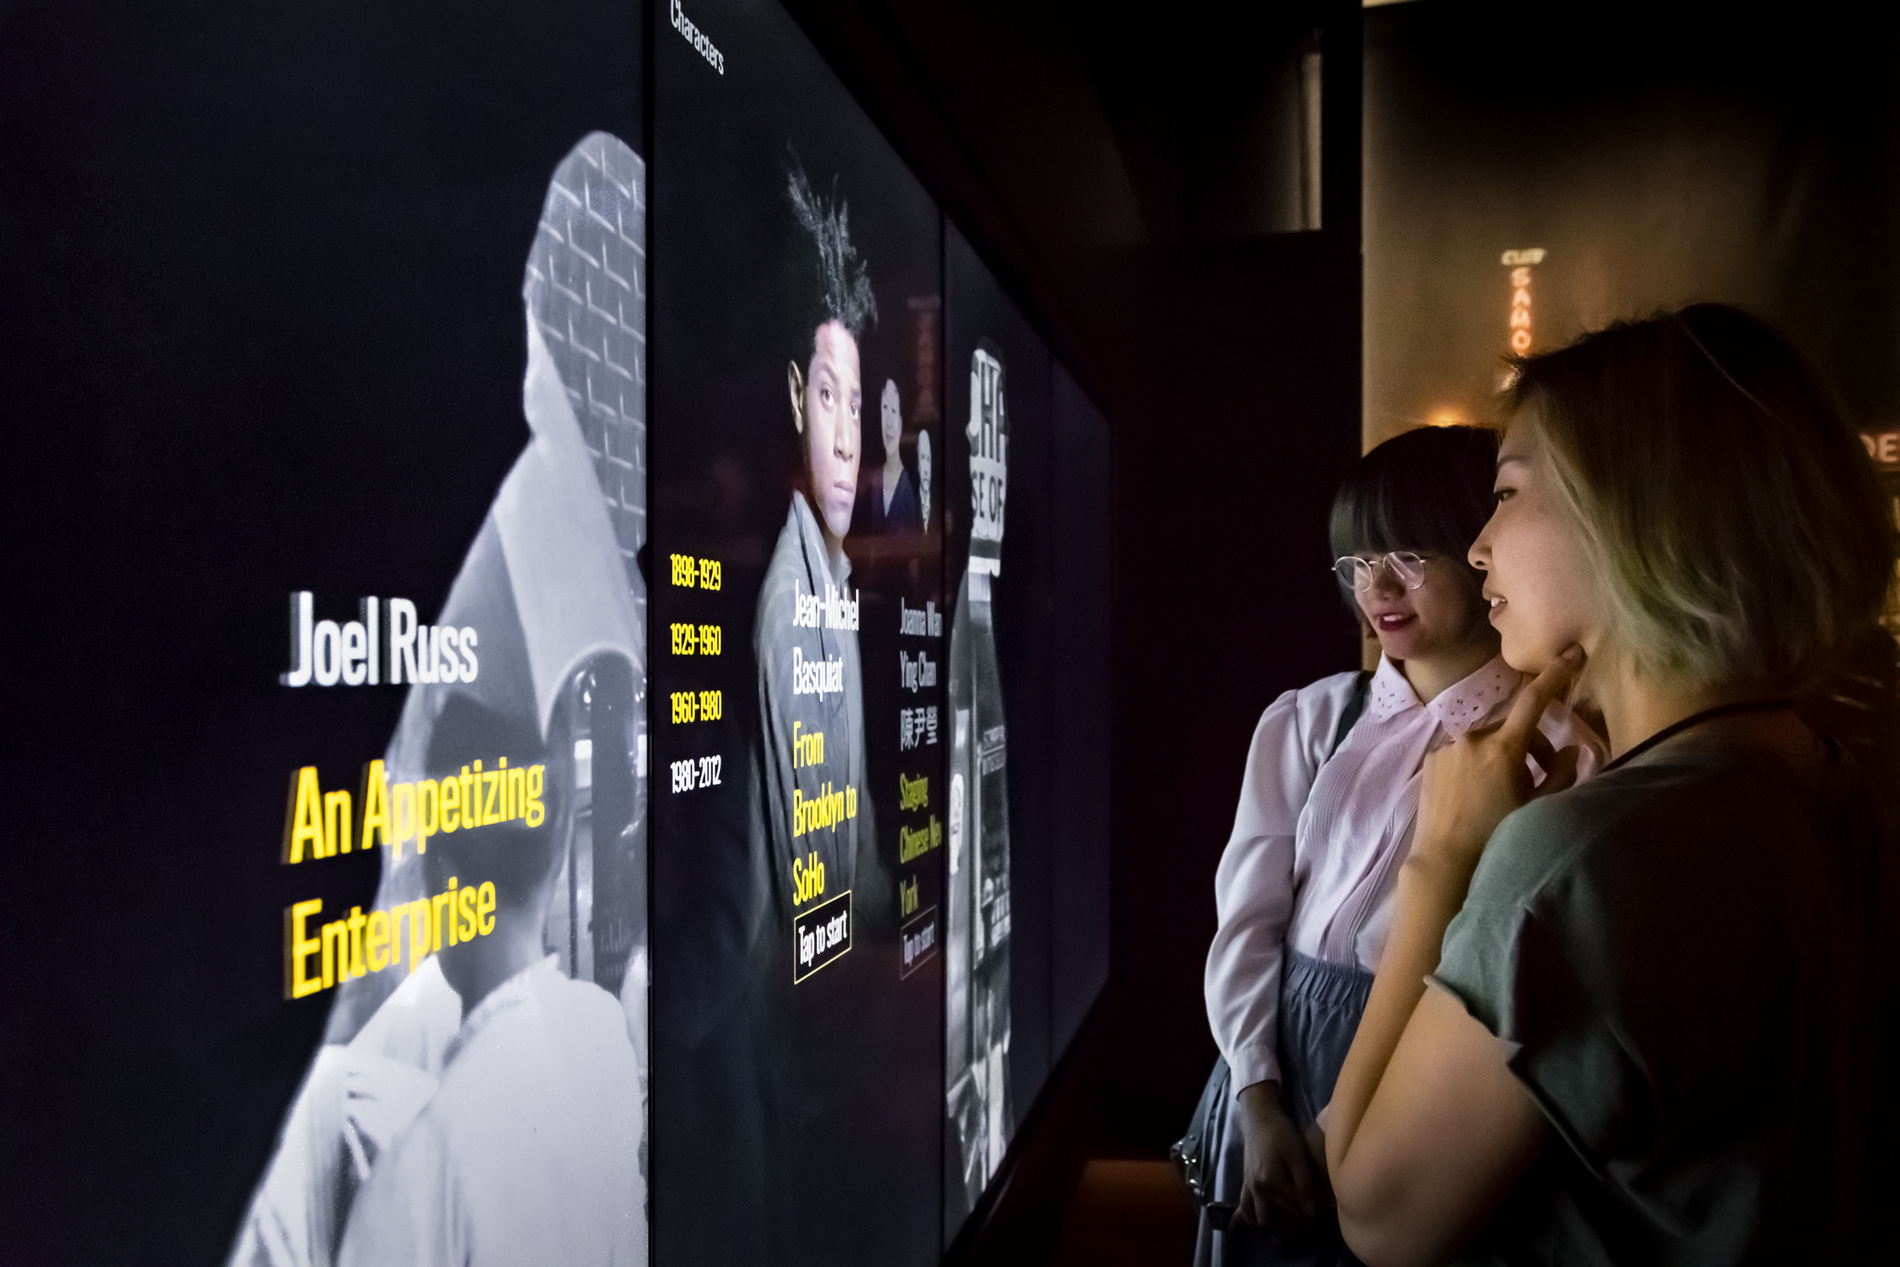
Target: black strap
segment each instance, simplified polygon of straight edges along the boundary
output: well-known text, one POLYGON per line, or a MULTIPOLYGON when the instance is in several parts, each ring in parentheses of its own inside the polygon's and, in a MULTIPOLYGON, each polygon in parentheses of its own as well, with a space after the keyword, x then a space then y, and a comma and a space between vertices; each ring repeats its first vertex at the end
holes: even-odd
POLYGON ((1370 682, 1373 676, 1371 672, 1362 670, 1357 675, 1352 694, 1340 716, 1326 760, 1330 760, 1342 744, 1345 738, 1362 714, 1368 699, 1370 682))
POLYGON ((1794 707, 1795 702, 1791 697, 1766 700, 1741 702, 1713 707, 1688 716, 1660 730, 1604 766, 1599 773, 1605 773, 1620 767, 1672 737, 1696 725, 1723 716, 1749 712, 1776 711, 1794 707))

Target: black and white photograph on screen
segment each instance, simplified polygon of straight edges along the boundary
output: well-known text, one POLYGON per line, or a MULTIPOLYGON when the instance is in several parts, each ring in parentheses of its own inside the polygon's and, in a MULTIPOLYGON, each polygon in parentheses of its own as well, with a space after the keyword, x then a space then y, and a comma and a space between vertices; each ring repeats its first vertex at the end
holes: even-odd
POLYGON ((946 227, 945 305, 948 426, 935 456, 944 473, 942 506, 949 619, 946 740, 950 745, 946 918, 945 1081, 942 1102, 946 1243, 967 1232, 988 1195, 999 1191, 1019 1128, 1047 1079, 1051 1058, 1051 999, 1056 980, 1051 916, 1057 796, 1053 755, 1063 734, 1056 706, 1068 668, 1087 648, 1065 621, 1070 578, 1088 563, 1086 549, 1058 559, 1050 554, 1053 488, 1050 351, 1008 291, 954 226, 946 227))
POLYGON ((919 431, 916 445, 916 488, 919 505, 919 523, 925 525, 930 524, 931 484, 932 461, 930 440, 928 431, 919 431))
POLYGON ((964 1210, 973 1207, 999 1166, 1014 1128, 1009 1060, 1011 1032, 1010 919, 1011 867, 1007 772, 1008 738, 996 644, 992 583, 1001 573, 1008 472, 1008 416, 1005 369, 992 344, 980 343, 970 364, 970 413, 963 435, 969 451, 970 517, 969 545, 949 642, 950 775, 946 1000, 946 1105, 961 1173, 947 1181, 960 1184, 964 1210))
MULTIPOLYGON (((635 1264, 647 1261, 645 1110, 648 1077, 646 591, 639 560, 646 540, 645 173, 642 159, 620 138, 598 131, 578 142, 551 176, 522 282, 527 363, 521 391, 529 441, 500 488, 434 625, 417 624, 414 604, 392 599, 381 621, 389 682, 410 684, 394 737, 366 774, 354 826, 348 798, 324 805, 328 851, 359 829, 361 850, 381 849, 383 877, 370 914, 292 910, 286 970, 290 994, 336 990, 327 1029, 235 1239, 232 1267, 529 1262, 635 1264)), ((324 675, 324 638, 315 638, 313 672, 324 675)), ((365 609, 369 642, 376 643, 377 616, 365 609)), ((293 595, 293 667, 300 653, 293 595)))
MULTIPOLYGON (((894 379, 886 379, 878 398, 878 438, 883 460, 876 461, 876 450, 868 450, 870 457, 864 463, 861 485, 851 530, 861 538, 923 531, 925 498, 919 487, 919 475, 903 463, 902 442, 905 428, 899 388, 894 379)), ((928 441, 923 442, 918 461, 928 466, 928 441)))

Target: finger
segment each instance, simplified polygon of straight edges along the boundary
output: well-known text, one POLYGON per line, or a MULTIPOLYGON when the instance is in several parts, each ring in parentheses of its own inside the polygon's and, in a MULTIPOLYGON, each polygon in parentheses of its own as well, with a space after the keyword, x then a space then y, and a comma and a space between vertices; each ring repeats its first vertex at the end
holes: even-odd
POLYGON ((1292 1213, 1282 1213, 1265 1229, 1277 1236, 1288 1239, 1297 1239, 1306 1229, 1306 1221, 1292 1213))
POLYGON ((1263 1201, 1263 1227, 1279 1235, 1288 1236, 1296 1234, 1303 1228, 1307 1219, 1292 1198, 1291 1192, 1282 1189, 1263 1201))
POLYGON ((1527 737, 1526 746, 1529 753, 1537 762, 1540 768, 1547 772, 1552 769, 1556 761, 1556 752, 1548 737, 1543 732, 1540 726, 1532 729, 1527 737))
POLYGON ((1302 1139, 1297 1146, 1289 1149, 1285 1158, 1295 1207, 1305 1216, 1310 1217, 1317 1213, 1312 1166, 1302 1139))
POLYGON ((1322 1129, 1315 1123, 1306 1129, 1303 1136, 1311 1162, 1315 1183, 1316 1196, 1322 1207, 1330 1206, 1334 1203, 1325 1151, 1325 1137, 1322 1129))
POLYGON ((1584 658, 1581 648, 1573 644, 1533 679, 1519 695, 1498 733, 1500 740, 1522 751, 1530 751, 1531 738, 1548 705, 1569 686, 1584 658))
POLYGON ((1243 1185, 1231 1222, 1245 1226, 1257 1226, 1259 1222, 1252 1184, 1243 1185))
POLYGON ((1576 784, 1581 750, 1576 746, 1569 746, 1555 753, 1549 762, 1540 760, 1546 771, 1546 777, 1533 793, 1534 798, 1549 795, 1566 790, 1576 784))
MULTIPOLYGON (((1547 769, 1554 758, 1554 749, 1547 737, 1542 733, 1540 726, 1534 726, 1521 742, 1525 751, 1538 760, 1540 768, 1547 769)), ((1508 714, 1505 719, 1484 725, 1476 726, 1466 732, 1464 738, 1470 742, 1496 736, 1506 744, 1514 742, 1504 731, 1510 719, 1508 714)), ((1446 749, 1440 749, 1427 756, 1427 762, 1446 749)))

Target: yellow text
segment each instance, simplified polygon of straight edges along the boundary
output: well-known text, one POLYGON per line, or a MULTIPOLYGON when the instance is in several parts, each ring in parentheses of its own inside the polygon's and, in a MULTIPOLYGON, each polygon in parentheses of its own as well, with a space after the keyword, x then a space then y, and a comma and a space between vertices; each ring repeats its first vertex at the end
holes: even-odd
POLYGON ((855 819, 857 812, 857 793, 854 787, 847 785, 840 791, 834 791, 827 781, 816 796, 807 799, 801 789, 793 789, 793 837, 798 838, 815 831, 832 828, 849 819, 855 819))
POLYGON ((404 960, 405 942, 408 951, 407 970, 412 974, 427 956, 440 950, 445 939, 451 946, 494 932, 497 894, 493 882, 463 886, 452 876, 447 890, 439 894, 364 914, 361 907, 352 907, 350 915, 313 928, 311 921, 321 917, 322 901, 318 898, 292 904, 285 912, 285 998, 301 999, 347 980, 398 967, 404 960))
MULTIPOLYGON (((382 759, 367 765, 362 791, 363 812, 358 846, 365 851, 379 844, 394 848, 399 861, 402 843, 414 841, 418 852, 425 852, 429 836, 520 820, 535 828, 545 821, 544 789, 545 766, 509 767, 505 756, 487 771, 478 759, 456 776, 390 784, 382 759)), ((282 854, 286 865, 352 851, 352 796, 348 790, 322 791, 315 766, 306 766, 293 776, 282 854)))

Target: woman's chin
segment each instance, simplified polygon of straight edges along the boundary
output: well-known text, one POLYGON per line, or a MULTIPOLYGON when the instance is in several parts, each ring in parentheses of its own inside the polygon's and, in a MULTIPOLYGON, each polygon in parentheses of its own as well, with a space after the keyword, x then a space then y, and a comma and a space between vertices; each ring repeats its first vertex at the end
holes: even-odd
POLYGON ((1394 633, 1379 633, 1377 637, 1383 656, 1395 662, 1403 662, 1413 658, 1418 654, 1417 639, 1407 630, 1394 633))
POLYGON ((1501 639, 1500 653, 1505 662, 1515 671, 1534 676, 1542 672, 1558 659, 1560 648, 1513 637, 1506 631, 1501 639))

